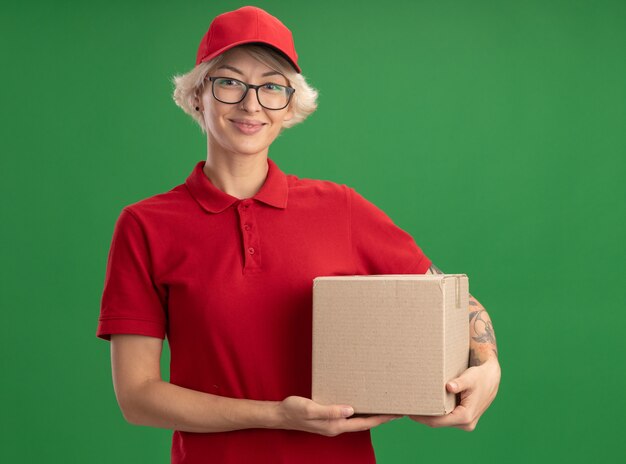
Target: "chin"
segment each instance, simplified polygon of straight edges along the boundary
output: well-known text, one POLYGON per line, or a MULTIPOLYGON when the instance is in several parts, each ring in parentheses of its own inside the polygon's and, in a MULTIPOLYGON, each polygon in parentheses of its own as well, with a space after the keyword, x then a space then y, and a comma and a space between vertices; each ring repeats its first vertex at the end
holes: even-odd
POLYGON ((249 156, 257 155, 267 150, 270 147, 243 147, 233 146, 232 151, 239 154, 249 156))

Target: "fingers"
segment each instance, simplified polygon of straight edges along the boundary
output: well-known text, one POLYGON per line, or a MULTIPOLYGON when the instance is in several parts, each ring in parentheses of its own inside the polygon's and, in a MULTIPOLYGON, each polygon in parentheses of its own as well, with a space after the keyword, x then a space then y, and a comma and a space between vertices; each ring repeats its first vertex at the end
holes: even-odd
POLYGON ((348 405, 323 405, 315 402, 307 398, 296 396, 290 396, 283 401, 282 404, 286 410, 289 416, 309 420, 331 420, 349 417, 354 414, 353 408, 348 405))
POLYGON ((474 385, 475 381, 474 376, 474 371, 472 367, 471 367, 466 370, 458 377, 447 382, 446 387, 449 392, 454 393, 459 393, 466 390, 470 389, 474 385))
POLYGON ((340 427, 342 431, 341 433, 346 432, 352 432, 368 430, 383 424, 402 417, 401 415, 375 415, 368 417, 363 417, 351 418, 346 420, 340 421, 340 427))
POLYGON ((500 370, 498 364, 489 362, 478 366, 470 367, 459 376, 449 381, 446 385, 446 389, 452 393, 459 394, 461 402, 450 414, 442 416, 409 415, 410 419, 431 427, 454 427, 469 431, 473 431, 482 415, 494 399, 500 380, 500 370))
POLYGON ((393 414, 367 415, 369 414, 358 415, 354 416, 354 410, 351 406, 343 405, 322 405, 312 402, 309 419, 312 420, 318 420, 334 422, 339 426, 339 433, 354 431, 358 431, 367 430, 395 419, 403 417, 402 415, 393 414))
POLYGON ((441 416, 430 416, 410 415, 409 418, 415 421, 434 428, 445 427, 455 427, 463 430, 470 431, 474 430, 478 421, 471 412, 470 410, 462 405, 459 405, 449 414, 441 416))
POLYGON ((315 420, 329 420, 344 419, 353 415, 355 410, 349 405, 322 405, 311 401, 307 409, 307 418, 315 420))
POLYGON ((327 436, 335 436, 345 432, 351 432, 367 430, 403 416, 395 414, 367 415, 354 416, 354 409, 348 405, 323 405, 303 397, 292 396, 285 399, 280 405, 283 417, 282 428, 293 429, 317 433, 327 436))
POLYGON ((346 419, 342 419, 324 423, 319 433, 323 435, 332 437, 343 433, 356 432, 369 430, 383 424, 402 417, 397 415, 372 415, 374 416, 362 417, 358 417, 346 419))

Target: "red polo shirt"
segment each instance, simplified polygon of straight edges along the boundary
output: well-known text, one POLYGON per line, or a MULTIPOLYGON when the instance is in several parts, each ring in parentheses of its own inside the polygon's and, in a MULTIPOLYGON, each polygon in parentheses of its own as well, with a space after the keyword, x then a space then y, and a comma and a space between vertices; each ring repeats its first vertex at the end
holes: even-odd
MULTIPOLYGON (((203 173, 204 160, 197 163, 183 185, 124 207, 116 223, 108 258, 97 336, 108 341, 113 333, 129 333, 162 338, 167 335, 171 355, 170 382, 183 387, 227 397, 277 401, 295 395, 311 398, 311 332, 312 280, 317 276, 381 274, 423 274, 431 263, 408 233, 397 227, 388 216, 349 187, 322 180, 301 179, 293 175, 286 175, 268 158, 268 175, 260 191, 252 198, 240 200, 216 188, 203 173)), ((305 432, 281 430, 251 429, 219 433, 173 432, 172 463, 357 463, 375 462, 369 431, 346 433, 331 438, 305 432)))

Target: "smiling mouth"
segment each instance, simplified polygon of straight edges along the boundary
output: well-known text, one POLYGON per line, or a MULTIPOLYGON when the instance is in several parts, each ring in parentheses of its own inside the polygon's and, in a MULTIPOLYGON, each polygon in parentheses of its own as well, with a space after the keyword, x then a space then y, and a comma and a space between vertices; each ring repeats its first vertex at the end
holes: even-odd
POLYGON ((240 132, 249 135, 254 134, 260 131, 265 124, 266 123, 257 123, 259 124, 240 122, 242 121, 228 120, 232 123, 238 128, 240 132))
POLYGON ((229 120, 232 122, 236 124, 248 127, 257 127, 265 125, 265 123, 249 122, 238 120, 229 120))

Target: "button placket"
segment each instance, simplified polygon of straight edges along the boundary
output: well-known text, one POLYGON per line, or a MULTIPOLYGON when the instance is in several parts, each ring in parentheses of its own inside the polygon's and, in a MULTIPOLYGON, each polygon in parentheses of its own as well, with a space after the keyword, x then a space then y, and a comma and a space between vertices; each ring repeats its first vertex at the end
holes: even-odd
POLYGON ((257 227, 255 227, 254 204, 251 200, 247 199, 241 201, 238 207, 239 218, 242 240, 242 248, 244 255, 244 271, 259 268, 261 263, 260 259, 259 240, 258 241, 257 227))

